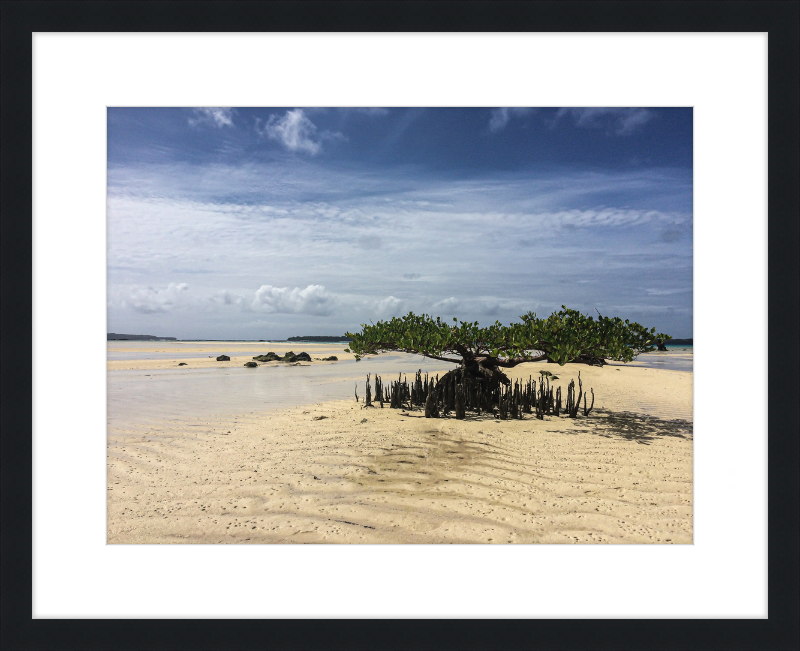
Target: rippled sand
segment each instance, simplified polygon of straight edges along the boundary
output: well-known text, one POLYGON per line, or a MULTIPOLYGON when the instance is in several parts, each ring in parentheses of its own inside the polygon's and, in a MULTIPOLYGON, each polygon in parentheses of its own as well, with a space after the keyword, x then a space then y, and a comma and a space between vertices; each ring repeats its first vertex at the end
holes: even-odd
MULTIPOLYGON (((113 543, 577 543, 692 543, 692 373, 627 366, 597 369, 580 365, 554 369, 564 390, 580 370, 584 389, 595 389, 595 408, 589 417, 501 420, 488 417, 425 419, 421 413, 365 407, 351 398, 273 411, 250 410, 236 415, 203 416, 145 423, 115 421, 108 434, 108 542, 113 543)), ((538 374, 541 364, 525 364, 511 370, 512 379, 538 374)))

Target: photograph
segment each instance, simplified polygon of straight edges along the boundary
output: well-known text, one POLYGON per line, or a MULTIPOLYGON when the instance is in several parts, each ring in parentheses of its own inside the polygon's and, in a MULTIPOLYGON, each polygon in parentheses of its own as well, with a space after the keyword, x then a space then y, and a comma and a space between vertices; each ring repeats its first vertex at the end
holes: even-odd
POLYGON ((798 378, 798 119, 798 2, 444 2, 205 2, 49 3, 3 2, 2 68, 3 374, 3 580, 2 649, 436 648, 797 648, 798 378), (58 362, 52 352, 57 339, 78 359, 58 362), (392 571, 389 587, 364 588, 392 571))
POLYGON ((108 107, 107 120, 107 544, 233 543, 693 544, 693 111, 691 107, 108 107))

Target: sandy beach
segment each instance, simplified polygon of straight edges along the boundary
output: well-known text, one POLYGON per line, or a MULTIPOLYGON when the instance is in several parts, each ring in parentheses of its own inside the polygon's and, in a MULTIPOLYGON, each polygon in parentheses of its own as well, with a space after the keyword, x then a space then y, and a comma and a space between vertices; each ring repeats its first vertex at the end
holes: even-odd
MULTIPOLYGON (((353 397, 279 409, 255 408, 239 412, 138 422, 118 419, 108 426, 108 543, 692 543, 692 372, 635 366, 558 366, 535 363, 520 365, 507 373, 513 379, 537 375, 541 368, 557 372, 562 390, 580 371, 584 389, 593 388, 597 400, 589 417, 500 420, 491 416, 426 419, 422 412, 365 406, 353 397)), ((224 362, 182 355, 253 349, 253 355, 265 351, 306 350, 313 358, 337 354, 343 359, 342 344, 209 344, 149 342, 136 348, 137 353, 160 352, 168 358, 109 361, 109 376, 122 369, 152 370, 173 368, 181 361, 201 367, 223 364, 240 367, 251 355, 224 362)), ((109 342, 109 351, 125 351, 124 342, 109 342)))

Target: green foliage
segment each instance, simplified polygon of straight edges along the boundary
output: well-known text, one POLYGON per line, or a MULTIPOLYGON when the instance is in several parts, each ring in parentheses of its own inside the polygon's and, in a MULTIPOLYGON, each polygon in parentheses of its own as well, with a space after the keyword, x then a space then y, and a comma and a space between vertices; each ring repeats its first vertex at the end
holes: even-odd
POLYGON ((656 350, 656 339, 669 340, 671 336, 661 333, 655 334, 655 328, 648 329, 640 324, 616 317, 605 317, 599 314, 597 319, 582 314, 576 310, 569 309, 562 305, 561 311, 553 314, 546 319, 538 319, 534 313, 523 314, 521 327, 529 341, 538 341, 541 350, 545 351, 549 359, 562 365, 568 362, 584 357, 594 359, 630 362, 639 354, 656 350))
POLYGON ((360 333, 345 333, 352 340, 346 352, 352 352, 357 360, 365 355, 396 351, 420 354, 429 357, 460 361, 449 356, 454 355, 467 360, 483 356, 489 365, 511 366, 526 361, 545 358, 561 365, 570 362, 602 363, 606 360, 629 362, 641 353, 656 350, 655 339, 670 340, 670 336, 617 317, 587 316, 563 306, 561 310, 542 320, 530 312, 520 317, 522 322, 504 326, 497 322, 487 327, 480 327, 478 322, 455 321, 454 326, 428 315, 408 315, 371 325, 363 325, 360 333))

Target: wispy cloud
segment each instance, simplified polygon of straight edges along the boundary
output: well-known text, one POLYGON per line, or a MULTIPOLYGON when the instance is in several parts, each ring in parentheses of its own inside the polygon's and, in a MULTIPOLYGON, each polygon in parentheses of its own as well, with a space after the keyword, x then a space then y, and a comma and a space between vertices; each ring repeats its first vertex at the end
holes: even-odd
POLYGON ((349 107, 345 108, 342 108, 343 111, 358 113, 372 117, 379 117, 384 116, 389 114, 389 109, 381 107, 349 107))
POLYGON ((535 109, 524 107, 501 107, 492 109, 489 124, 489 130, 494 133, 501 131, 507 126, 512 117, 520 117, 532 113, 535 109))
POLYGON ((285 157, 248 164, 156 165, 110 167, 108 204, 110 316, 109 328, 124 332, 123 325, 142 315, 142 326, 182 336, 209 326, 222 338, 235 313, 270 314, 276 325, 257 337, 298 335, 303 327, 341 333, 357 324, 415 311, 465 319, 512 320, 532 308, 546 314, 564 304, 591 311, 606 304, 635 306, 640 311, 661 305, 665 297, 646 290, 684 289, 672 303, 691 306, 691 200, 691 174, 673 170, 517 173, 455 179, 439 177, 413 167, 396 168, 389 175, 365 166, 357 169, 322 166, 306 157, 285 157), (163 277, 191 281, 192 291, 159 282, 163 277), (183 314, 201 314, 196 324, 184 323, 183 314), (176 275, 178 270, 204 270, 204 274, 176 275), (144 316, 163 318, 149 327, 144 316), (660 236, 674 231, 685 233, 679 238, 660 236))
POLYGON ((587 107, 589 108, 562 108, 557 111, 552 126, 565 116, 571 116, 576 127, 589 128, 605 129, 607 133, 626 136, 633 134, 655 117, 654 111, 646 108, 587 107))
POLYGON ((288 111, 281 117, 275 114, 271 115, 262 130, 257 120, 256 127, 257 132, 264 137, 278 142, 288 150, 294 152, 303 152, 315 156, 322 151, 322 140, 345 139, 342 133, 328 131, 318 132, 317 126, 308 118, 302 109, 294 109, 288 111))
POLYGON ((233 109, 220 107, 207 107, 205 108, 193 108, 193 114, 188 121, 190 125, 194 127, 204 124, 222 128, 223 126, 233 127, 233 109))

